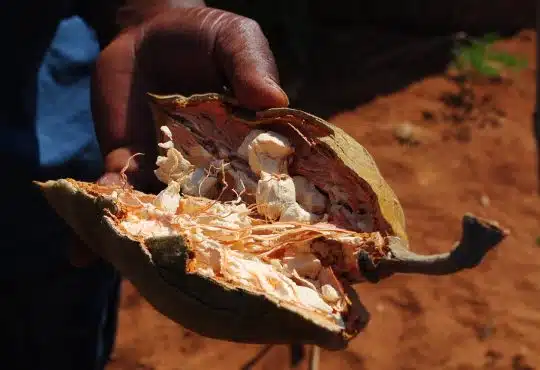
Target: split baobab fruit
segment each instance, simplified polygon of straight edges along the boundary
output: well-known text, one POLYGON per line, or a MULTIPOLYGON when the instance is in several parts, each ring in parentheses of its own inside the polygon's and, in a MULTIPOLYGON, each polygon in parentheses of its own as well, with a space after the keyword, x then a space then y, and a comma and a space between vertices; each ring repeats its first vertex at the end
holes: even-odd
POLYGON ((507 233, 494 222, 479 219, 469 214, 464 216, 462 237, 451 252, 428 256, 417 255, 409 250, 404 214, 397 197, 383 178, 370 154, 344 131, 308 113, 291 109, 271 109, 260 112, 247 112, 222 95, 151 97, 161 151, 156 163, 155 176, 164 183, 164 189, 157 195, 140 193, 128 186, 104 186, 64 179, 39 184, 50 203, 86 243, 130 280, 157 310, 187 328, 209 337, 248 343, 310 343, 331 349, 342 349, 365 325, 369 316, 350 285, 366 281, 374 282, 398 272, 440 275, 475 266, 507 233))

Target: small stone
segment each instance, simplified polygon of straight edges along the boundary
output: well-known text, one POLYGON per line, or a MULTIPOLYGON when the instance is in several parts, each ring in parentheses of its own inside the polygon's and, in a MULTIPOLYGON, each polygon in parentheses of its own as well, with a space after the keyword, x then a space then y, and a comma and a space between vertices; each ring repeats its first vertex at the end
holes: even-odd
POLYGON ((396 125, 394 129, 394 136, 402 143, 407 143, 411 144, 418 143, 418 139, 415 137, 415 133, 414 126, 409 122, 403 122, 403 123, 396 125))
POLYGON ((435 119, 435 114, 433 112, 427 111, 422 111, 422 116, 424 120, 429 121, 434 121, 435 119))
POLYGON ((490 205, 490 199, 487 195, 483 194, 480 198, 480 202, 482 206, 487 207, 490 205))
POLYGON ((477 331, 477 338, 482 341, 484 341, 491 337, 495 334, 496 330, 495 326, 490 324, 485 324, 479 326, 476 331, 477 331))

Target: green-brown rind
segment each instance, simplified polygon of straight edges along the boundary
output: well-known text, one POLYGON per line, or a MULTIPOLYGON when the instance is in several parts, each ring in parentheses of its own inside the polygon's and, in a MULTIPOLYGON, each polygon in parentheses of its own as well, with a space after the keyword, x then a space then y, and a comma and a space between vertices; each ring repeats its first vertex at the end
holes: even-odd
POLYGON ((348 333, 315 315, 310 315, 287 303, 193 273, 186 272, 190 251, 180 236, 147 239, 141 242, 122 234, 116 226, 114 220, 106 215, 108 209, 114 214, 118 209, 112 201, 90 194, 78 186, 75 180, 63 179, 38 184, 51 206, 95 252, 119 270, 159 312, 186 328, 206 337, 244 343, 270 343, 275 344, 297 342, 316 345, 333 350, 343 349, 357 333, 348 333))

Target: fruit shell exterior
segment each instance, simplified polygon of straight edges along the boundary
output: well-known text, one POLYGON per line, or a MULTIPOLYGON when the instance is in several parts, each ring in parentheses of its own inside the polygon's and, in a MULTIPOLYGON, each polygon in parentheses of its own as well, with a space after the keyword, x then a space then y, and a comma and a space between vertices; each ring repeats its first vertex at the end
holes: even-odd
POLYGON ((331 350, 343 349, 357 333, 347 333, 335 326, 281 302, 192 273, 186 273, 187 262, 191 253, 181 237, 164 237, 138 241, 123 235, 115 225, 114 219, 108 216, 107 210, 113 214, 119 210, 113 202, 88 190, 93 184, 82 183, 69 179, 64 179, 38 184, 49 202, 57 212, 94 251, 118 269, 159 312, 186 328, 206 337, 244 343, 298 343, 315 344, 331 350))
POLYGON ((159 139, 163 139, 158 128, 164 125, 171 127, 185 125, 188 120, 211 120, 215 126, 218 121, 225 126, 239 123, 252 129, 259 128, 264 129, 264 125, 292 126, 309 140, 312 140, 326 151, 333 154, 333 161, 339 161, 348 176, 355 176, 358 186, 352 192, 350 196, 359 198, 367 196, 372 204, 379 225, 378 230, 385 234, 397 235, 401 240, 404 248, 408 248, 408 240, 406 232, 404 212, 398 199, 394 192, 382 176, 373 158, 365 148, 343 130, 320 118, 302 111, 288 108, 274 108, 256 112, 249 111, 239 107, 235 100, 222 95, 211 93, 186 97, 179 95, 161 96, 151 95, 154 118, 159 139))

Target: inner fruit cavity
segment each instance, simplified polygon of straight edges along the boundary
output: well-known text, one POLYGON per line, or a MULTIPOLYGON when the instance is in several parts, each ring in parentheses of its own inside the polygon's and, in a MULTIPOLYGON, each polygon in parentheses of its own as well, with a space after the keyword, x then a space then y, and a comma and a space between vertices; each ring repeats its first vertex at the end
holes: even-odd
POLYGON ((320 316, 343 328, 347 326, 347 315, 351 304, 342 286, 363 280, 357 265, 357 256, 362 250, 368 252, 373 259, 381 258, 388 253, 386 238, 358 219, 343 205, 335 204, 305 177, 290 175, 288 169, 295 152, 293 146, 286 137, 272 131, 252 130, 236 150, 237 157, 244 162, 245 171, 241 172, 222 159, 210 161, 207 167, 197 167, 190 163, 174 145, 172 134, 166 126, 160 128, 169 140, 158 145, 167 153, 157 158, 155 176, 168 186, 156 196, 137 197, 133 192, 116 191, 109 195, 124 211, 116 224, 129 236, 143 240, 152 237, 180 235, 195 255, 189 265, 189 272, 268 296, 320 316), (233 191, 235 199, 228 201, 220 200, 225 190, 233 191), (341 227, 339 218, 345 218, 348 224, 357 225, 353 230, 341 227), (252 193, 256 201, 252 204, 244 202, 244 193, 252 193), (235 180, 233 185, 226 183, 231 178, 235 180))

